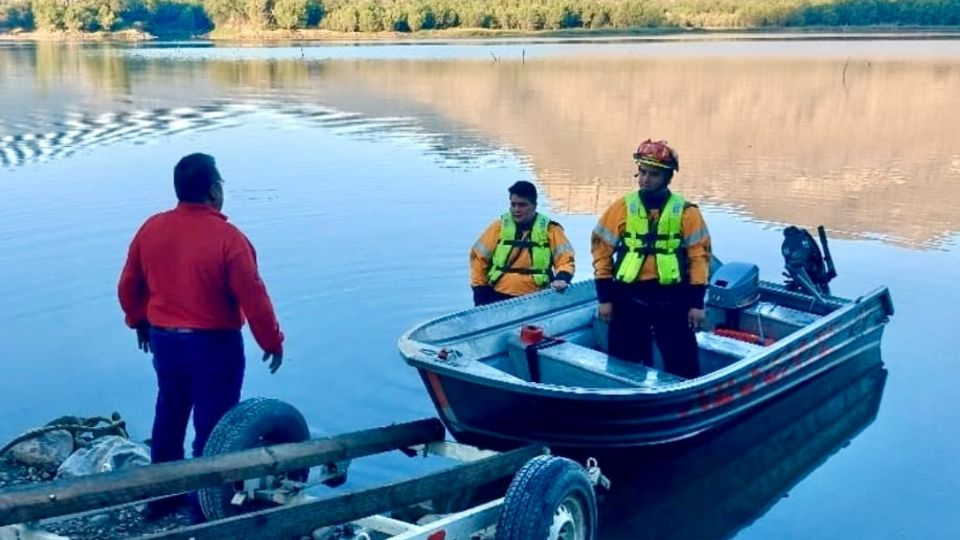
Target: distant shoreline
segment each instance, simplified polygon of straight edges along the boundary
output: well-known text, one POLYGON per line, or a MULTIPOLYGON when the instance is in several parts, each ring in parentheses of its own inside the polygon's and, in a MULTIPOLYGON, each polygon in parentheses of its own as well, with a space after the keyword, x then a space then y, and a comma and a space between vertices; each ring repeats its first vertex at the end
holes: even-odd
POLYGON ((318 29, 290 30, 216 30, 210 33, 194 36, 181 33, 164 33, 156 35, 136 30, 125 30, 113 32, 16 32, 0 33, 0 42, 116 42, 121 43, 155 41, 214 41, 255 43, 259 42, 366 41, 399 42, 480 39, 549 39, 646 38, 667 40, 697 37, 749 37, 753 39, 878 38, 947 38, 960 37, 960 27, 849 26, 845 27, 792 27, 736 28, 707 28, 685 29, 667 27, 623 30, 603 29, 577 29, 533 31, 473 29, 459 28, 410 32, 341 32, 318 29))

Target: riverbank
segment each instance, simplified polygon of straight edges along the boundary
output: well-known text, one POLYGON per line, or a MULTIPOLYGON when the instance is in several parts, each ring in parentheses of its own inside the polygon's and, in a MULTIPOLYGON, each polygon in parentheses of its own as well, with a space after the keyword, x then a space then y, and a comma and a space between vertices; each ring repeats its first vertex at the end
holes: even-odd
POLYGON ((137 42, 155 40, 159 37, 147 32, 131 29, 112 32, 72 32, 66 31, 54 32, 32 31, 14 31, 0 34, 0 41, 62 42, 137 42))
POLYGON ((399 42, 489 39, 531 39, 608 40, 645 38, 659 40, 706 39, 818 39, 833 38, 856 39, 928 39, 960 37, 960 27, 853 26, 849 27, 705 28, 642 28, 626 30, 608 29, 576 29, 532 31, 451 28, 439 30, 424 30, 416 32, 340 32, 322 29, 268 30, 225 29, 195 36, 181 33, 166 33, 155 35, 141 30, 127 30, 112 32, 35 32, 19 31, 0 34, 0 41, 69 42, 203 41, 246 42, 309 42, 366 41, 399 42))

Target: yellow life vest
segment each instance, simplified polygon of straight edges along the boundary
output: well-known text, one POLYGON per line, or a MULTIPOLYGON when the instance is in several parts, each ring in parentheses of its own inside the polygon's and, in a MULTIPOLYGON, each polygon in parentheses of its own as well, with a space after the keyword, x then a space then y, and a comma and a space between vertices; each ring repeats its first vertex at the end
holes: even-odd
POLYGON ((487 275, 491 284, 495 284, 505 273, 515 273, 531 275, 535 284, 543 289, 549 282, 549 275, 552 259, 548 234, 549 218, 542 214, 537 214, 532 225, 529 240, 517 240, 517 228, 512 216, 509 212, 501 216, 500 238, 493 254, 491 267, 487 275), (522 250, 528 247, 531 251, 531 268, 512 268, 508 262, 508 258, 514 247, 522 250))
POLYGON ((671 194, 659 217, 655 231, 650 230, 649 218, 638 192, 632 192, 624 197, 627 210, 626 230, 622 239, 622 252, 617 265, 615 279, 627 283, 636 282, 647 255, 655 255, 659 279, 659 283, 665 285, 676 284, 681 281, 681 267, 678 251, 682 244, 682 215, 685 204, 684 198, 676 194, 671 194))

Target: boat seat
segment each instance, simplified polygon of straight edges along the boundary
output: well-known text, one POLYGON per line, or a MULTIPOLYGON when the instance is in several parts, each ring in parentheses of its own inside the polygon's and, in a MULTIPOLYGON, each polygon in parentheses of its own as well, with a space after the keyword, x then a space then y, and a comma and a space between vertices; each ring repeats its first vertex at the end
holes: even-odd
POLYGON ((720 336, 709 332, 697 332, 696 336, 699 348, 703 351, 707 351, 716 353, 725 356, 741 359, 763 350, 763 346, 724 336, 720 336))
MULTIPOLYGON (((727 337, 701 331, 696 333, 698 347, 703 351, 715 353, 722 356, 739 359, 744 358, 764 348, 759 345, 753 344, 727 337)), ((607 350, 608 344, 609 327, 607 323, 595 318, 592 325, 593 335, 600 350, 607 350)), ((655 356, 659 356, 659 352, 655 352, 655 356)), ((702 368, 701 372, 705 372, 702 368)))
MULTIPOLYGON (((659 386, 683 381, 683 378, 639 364, 622 360, 611 356, 604 352, 568 341, 563 341, 537 349, 538 357, 539 382, 551 384, 605 387, 618 387, 659 386)), ((529 370, 525 347, 520 341, 518 336, 512 336, 508 345, 510 355, 516 369, 529 378, 529 370)))

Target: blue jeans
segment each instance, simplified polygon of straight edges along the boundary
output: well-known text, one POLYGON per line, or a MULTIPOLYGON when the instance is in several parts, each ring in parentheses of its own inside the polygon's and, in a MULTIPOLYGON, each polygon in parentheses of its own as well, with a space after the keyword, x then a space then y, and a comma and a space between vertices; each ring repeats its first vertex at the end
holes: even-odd
POLYGON ((191 410, 193 414, 195 435, 193 445, 193 457, 200 456, 212 429, 228 410, 239 402, 245 367, 242 337, 240 331, 228 330, 181 332, 167 331, 155 328, 150 332, 154 367, 157 374, 158 390, 152 435, 151 456, 154 463, 173 461, 184 459, 184 440, 191 410))

